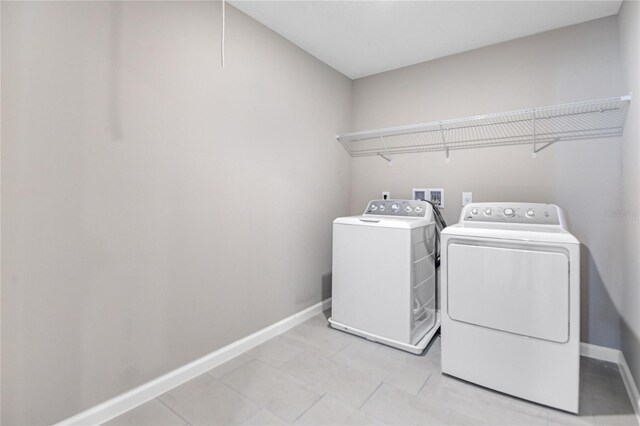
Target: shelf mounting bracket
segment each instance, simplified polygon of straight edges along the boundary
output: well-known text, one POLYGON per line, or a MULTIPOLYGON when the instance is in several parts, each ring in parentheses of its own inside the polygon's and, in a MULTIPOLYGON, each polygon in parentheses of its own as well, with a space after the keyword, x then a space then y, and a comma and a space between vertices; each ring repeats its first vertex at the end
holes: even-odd
POLYGON ((533 109, 532 112, 532 157, 533 159, 537 158, 536 139, 536 109, 533 109))
POLYGON ((386 155, 381 153, 378 153, 378 155, 387 161, 391 164, 392 162, 388 148, 382 135, 380 135, 380 139, 385 149, 386 155))
POLYGON ((447 163, 449 160, 449 147, 448 147, 444 133, 444 129, 442 125, 442 122, 439 122, 439 125, 442 142, 444 149, 447 163))

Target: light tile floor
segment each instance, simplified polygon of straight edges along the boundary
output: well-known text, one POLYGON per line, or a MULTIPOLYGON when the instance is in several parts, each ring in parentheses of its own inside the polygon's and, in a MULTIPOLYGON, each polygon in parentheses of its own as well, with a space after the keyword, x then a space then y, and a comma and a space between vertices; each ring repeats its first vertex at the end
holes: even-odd
POLYGON ((297 424, 310 425, 424 424, 463 425, 472 424, 495 425, 638 425, 617 365, 581 358, 581 413, 577 416, 507 396, 440 374, 440 339, 435 339, 423 356, 416 356, 331 329, 327 324, 325 312, 275 338, 111 421, 110 425, 207 425, 230 424, 261 425, 297 424))

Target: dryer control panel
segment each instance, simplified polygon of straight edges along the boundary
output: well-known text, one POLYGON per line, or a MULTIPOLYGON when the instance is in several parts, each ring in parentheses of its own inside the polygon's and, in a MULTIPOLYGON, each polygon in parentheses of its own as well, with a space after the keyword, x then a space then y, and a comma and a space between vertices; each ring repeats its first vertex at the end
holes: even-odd
POLYGON ((427 217, 428 213, 430 213, 432 208, 430 204, 425 201, 419 200, 372 200, 369 203, 363 215, 380 215, 402 217, 427 217))
POLYGON ((561 225, 561 211, 559 207, 553 204, 497 202, 495 203, 471 203, 464 207, 461 214, 460 222, 470 223, 475 222, 512 223, 532 224, 555 225, 561 225))

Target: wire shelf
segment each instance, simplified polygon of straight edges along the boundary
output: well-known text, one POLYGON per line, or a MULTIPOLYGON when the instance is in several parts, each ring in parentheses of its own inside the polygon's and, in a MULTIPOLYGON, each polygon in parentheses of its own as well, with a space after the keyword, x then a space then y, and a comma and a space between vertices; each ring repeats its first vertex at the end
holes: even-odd
POLYGON ((390 161, 390 155, 394 154, 436 151, 445 151, 448 159, 449 150, 524 144, 532 144, 532 156, 551 144, 560 141, 614 137, 622 135, 627 111, 632 96, 624 96, 514 111, 452 119, 432 122, 341 134, 335 137, 353 157, 378 155, 390 161))

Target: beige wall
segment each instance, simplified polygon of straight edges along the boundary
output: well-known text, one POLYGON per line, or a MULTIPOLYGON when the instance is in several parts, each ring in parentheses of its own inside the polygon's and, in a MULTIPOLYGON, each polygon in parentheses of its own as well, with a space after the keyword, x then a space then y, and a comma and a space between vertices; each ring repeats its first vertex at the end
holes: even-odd
MULTIPOLYGON (((369 199, 378 198, 382 190, 390 190, 394 198, 410 197, 413 187, 445 187, 445 218, 450 224, 458 221, 462 191, 473 191, 474 201, 527 201, 556 203, 566 210, 572 231, 582 241, 582 341, 612 347, 620 347, 620 329, 617 308, 622 302, 620 248, 621 220, 605 216, 605 210, 620 207, 621 138, 557 143, 540 152, 537 159, 532 159, 530 146, 452 151, 448 164, 442 152, 394 156, 392 165, 377 157, 353 158, 351 164, 351 213, 361 212, 369 199)), ((361 130, 563 103, 624 94, 621 83, 617 20, 614 16, 392 71, 354 81, 353 110, 354 130, 361 130)))
POLYGON ((640 108, 638 104, 640 93, 640 68, 639 64, 640 46, 640 3, 636 1, 624 1, 619 14, 620 38, 624 90, 632 92, 636 97, 630 106, 624 136, 622 150, 623 155, 622 178, 623 198, 621 208, 623 212, 620 220, 624 222, 625 229, 623 259, 623 301, 621 305, 622 329, 622 349, 636 382, 640 386, 640 212, 640 108))
POLYGON ((332 136, 350 127, 351 81, 233 8, 227 5, 226 69, 220 67, 220 4, 211 2, 50 2, 2 3, 2 424, 50 424, 119 394, 320 301, 329 292, 331 220, 348 213, 349 157, 332 136))

